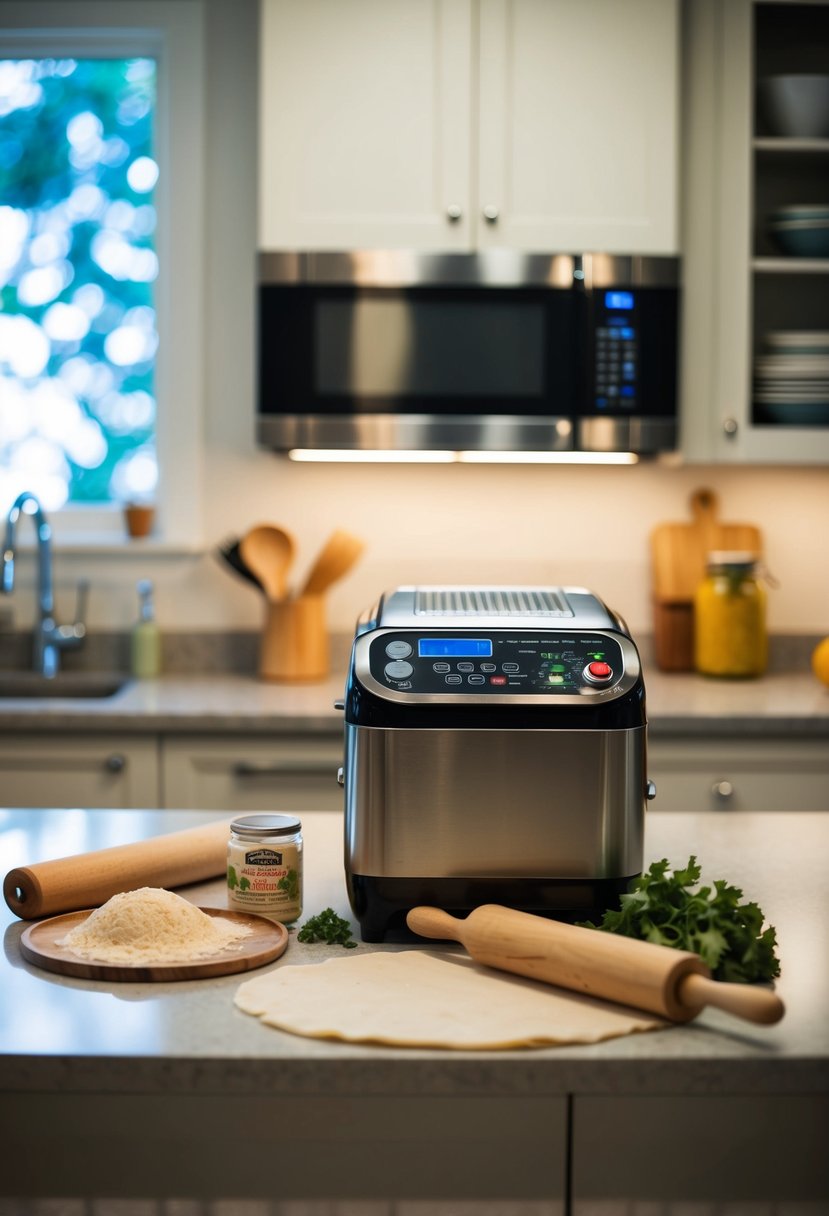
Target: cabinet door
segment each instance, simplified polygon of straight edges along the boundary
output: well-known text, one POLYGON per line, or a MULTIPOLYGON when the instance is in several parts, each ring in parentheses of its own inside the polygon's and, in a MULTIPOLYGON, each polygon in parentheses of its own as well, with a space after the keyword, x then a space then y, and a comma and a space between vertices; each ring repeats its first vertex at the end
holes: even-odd
POLYGON ((227 810, 231 812, 280 811, 300 812, 343 809, 343 792, 337 781, 337 771, 342 762, 342 735, 333 736, 283 735, 267 740, 177 736, 164 739, 162 752, 164 806, 173 807, 227 810))
POLYGON ((469 246, 471 0, 335 0, 263 0, 261 33, 259 234, 261 250, 399 248, 464 250, 469 246))
POLYGON ((155 737, 108 735, 93 739, 65 734, 9 734, 0 744, 0 779, 4 805, 22 807, 153 808, 160 805, 157 742, 155 737))
POLYGON ((688 9, 689 134, 685 172, 687 195, 684 248, 686 268, 686 324, 683 334, 684 449, 688 459, 741 463, 824 463, 829 456, 829 396, 816 390, 826 386, 826 371, 808 366, 812 351, 801 348, 804 335, 829 332, 829 259, 788 256, 775 247, 771 224, 776 208, 827 203, 829 140, 788 137, 774 132, 761 106, 761 80, 779 74, 824 73, 829 51, 829 4, 761 4, 739 0, 716 6, 697 0, 688 9))
POLYGON ((573 1102, 572 1137, 572 1216, 631 1216, 635 1213, 657 1213, 661 1216, 736 1216, 740 1213, 789 1213, 793 1216, 824 1212, 829 1172, 825 1141, 829 1102, 825 1094, 684 1095, 680 1096, 577 1096, 573 1102))
POLYGON ((589 251, 674 254, 677 250, 678 9, 674 0, 480 0, 479 130, 480 134, 479 244, 540 251, 589 251))
POLYGON ((656 799, 649 805, 654 812, 722 810, 741 811, 829 811, 829 754, 822 740, 730 742, 719 739, 668 741, 650 736, 648 753, 648 776, 656 785, 656 799))

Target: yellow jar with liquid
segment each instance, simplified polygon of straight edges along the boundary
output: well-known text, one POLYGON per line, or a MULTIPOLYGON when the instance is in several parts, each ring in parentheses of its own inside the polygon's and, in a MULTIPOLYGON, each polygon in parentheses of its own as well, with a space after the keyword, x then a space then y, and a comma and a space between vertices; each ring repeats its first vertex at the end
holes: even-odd
POLYGON ((758 578, 758 556, 750 552, 722 551, 709 554, 706 577, 697 590, 694 603, 694 640, 695 668, 701 674, 726 677, 752 677, 761 675, 766 670, 768 647, 766 620, 766 593, 758 578))

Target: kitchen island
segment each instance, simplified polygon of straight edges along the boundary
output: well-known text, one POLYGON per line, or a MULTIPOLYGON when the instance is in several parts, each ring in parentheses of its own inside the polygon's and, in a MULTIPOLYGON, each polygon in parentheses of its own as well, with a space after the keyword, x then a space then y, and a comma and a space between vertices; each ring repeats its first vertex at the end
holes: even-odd
MULTIPOLYGON (((4 907, 4 952, 0 985, 0 1122, 3 1132, 2 1196, 242 1197, 547 1201, 549 1213, 588 1212, 592 1203, 635 1200, 786 1201, 811 1216, 829 1209, 829 1171, 825 1150, 829 1118, 829 896, 824 872, 829 846, 829 816, 821 813, 648 815, 645 856, 684 863, 693 851, 707 880, 727 878, 760 904, 778 932, 782 973, 777 985, 788 1011, 776 1027, 757 1027, 709 1009, 690 1024, 584 1046, 485 1052, 397 1049, 300 1038, 267 1027, 233 1007, 233 996, 243 976, 158 984, 109 983, 57 976, 21 959, 19 941, 25 926, 4 907)), ((122 843, 227 816, 202 811, 0 810, 1 869, 122 843)), ((328 906, 349 918, 342 863, 342 818, 333 812, 306 816, 306 916, 328 906)), ((343 953, 339 947, 302 945, 293 939, 278 966, 315 963, 343 953)), ((181 892, 201 906, 225 906, 224 882, 216 880, 181 892)), ((418 948, 398 941, 353 952, 418 948)))

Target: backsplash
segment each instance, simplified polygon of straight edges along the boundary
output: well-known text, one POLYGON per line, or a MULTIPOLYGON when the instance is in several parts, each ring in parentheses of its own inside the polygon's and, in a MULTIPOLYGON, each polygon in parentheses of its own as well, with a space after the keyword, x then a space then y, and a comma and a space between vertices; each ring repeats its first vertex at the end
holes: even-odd
MULTIPOLYGON (((162 673, 166 675, 191 675, 228 674, 257 676, 259 653, 259 634, 255 631, 230 630, 217 632, 213 631, 162 632, 162 673)), ((80 650, 64 657, 61 669, 70 672, 90 671, 127 672, 130 666, 130 632, 100 632, 90 635, 80 650)), ((795 672, 808 670, 812 651, 818 640, 817 635, 803 634, 794 635, 776 634, 770 637, 768 671, 773 672, 795 672)), ((31 657, 31 636, 29 632, 0 630, 0 671, 28 669, 31 657)), ((344 632, 330 635, 331 671, 345 675, 349 661, 352 635, 344 632)), ((650 635, 644 632, 635 638, 646 674, 654 665, 653 647, 650 635)))

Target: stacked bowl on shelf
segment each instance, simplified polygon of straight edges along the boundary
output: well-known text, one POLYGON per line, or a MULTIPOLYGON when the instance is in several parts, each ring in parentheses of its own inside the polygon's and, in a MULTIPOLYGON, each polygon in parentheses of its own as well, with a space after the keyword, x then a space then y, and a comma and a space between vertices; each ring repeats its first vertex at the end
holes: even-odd
POLYGON ((780 206, 769 217, 769 233, 775 244, 786 254, 797 257, 816 258, 829 257, 829 204, 780 206))
POLYGON ((754 359, 754 402, 763 418, 772 423, 805 426, 829 426, 829 331, 771 331, 764 335, 764 351, 754 359))

